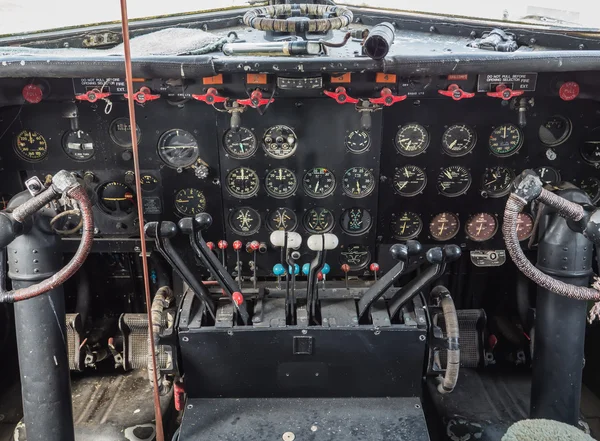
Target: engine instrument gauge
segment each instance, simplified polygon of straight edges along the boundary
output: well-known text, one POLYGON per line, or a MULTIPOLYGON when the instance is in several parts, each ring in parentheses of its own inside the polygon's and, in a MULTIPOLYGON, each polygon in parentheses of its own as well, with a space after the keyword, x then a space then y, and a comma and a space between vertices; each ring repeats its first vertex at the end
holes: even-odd
POLYGON ((423 169, 413 165, 406 165, 396 169, 396 170, 393 180, 393 187, 396 193, 402 196, 409 197, 414 196, 422 192, 427 183, 427 178, 423 169))
POLYGON ((347 134, 345 141, 345 145, 349 152, 357 154, 362 153, 368 150, 371 144, 371 140, 370 136, 368 132, 364 130, 354 130, 347 134))
POLYGON ((416 156, 424 152, 428 147, 430 140, 429 134, 423 126, 415 123, 411 123, 401 127, 398 131, 395 137, 395 144, 398 151, 401 154, 409 157, 416 156))
POLYGON ((249 207, 241 207, 232 211, 229 218, 229 223, 232 230, 237 234, 241 236, 246 236, 254 234, 259 231, 261 224, 260 214, 255 210, 249 207))
POLYGON ((523 143, 523 136, 521 130, 516 126, 512 124, 504 124, 495 128, 492 132, 489 138, 489 148, 494 155, 501 156, 509 156, 516 153, 519 150, 523 143))
POLYGON ((69 158, 79 161, 86 161, 92 158, 95 152, 94 142, 90 134, 81 130, 69 131, 65 133, 62 142, 63 149, 69 158))
POLYGON ((421 218, 415 213, 406 211, 393 216, 390 223, 390 227, 392 234, 396 239, 403 240, 411 239, 417 237, 421 231, 423 226, 421 218))
POLYGON ((204 212, 206 208, 206 199, 204 195, 200 190, 192 188, 186 188, 178 191, 175 197, 175 208, 178 214, 185 216, 192 216, 204 212))
POLYGON ((547 146, 551 147, 555 147, 562 144, 570 137, 572 130, 572 126, 571 121, 567 118, 559 115, 555 115, 548 118, 540 127, 538 131, 538 135, 541 142, 547 146))
POLYGON ((254 196, 259 191, 259 178, 255 171, 246 167, 240 167, 230 171, 226 178, 226 188, 232 195, 242 199, 254 196))
POLYGON ((429 233, 436 241, 446 241, 455 237, 460 228, 460 222, 458 218, 455 214, 448 212, 443 212, 434 216, 429 225, 429 233))
POLYGON ((108 214, 118 217, 124 217, 130 214, 134 211, 134 193, 126 184, 112 180, 101 185, 97 188, 98 203, 101 209, 108 214))
POLYGON ((353 167, 345 171, 342 181, 342 188, 345 194, 354 198, 362 198, 367 196, 375 189, 375 179, 373 173, 369 169, 362 167, 353 167))
POLYGON ((303 178, 303 187, 306 194, 314 198, 323 198, 331 194, 335 188, 335 176, 331 171, 325 168, 314 168, 307 171, 303 178))
POLYGON ((297 147, 297 136, 291 128, 285 125, 276 125, 267 130, 264 135, 263 140, 265 152, 270 156, 276 159, 283 159, 293 155, 297 147))
POLYGON ((581 180, 579 186, 583 190, 587 193, 593 203, 596 204, 600 199, 600 179, 593 177, 589 177, 581 180))
POLYGON ((494 166, 485 170, 482 180, 482 188, 488 197, 496 198, 504 196, 510 192, 511 186, 515 178, 515 176, 512 170, 506 167, 500 166, 494 166))
POLYGON ((597 127, 591 131, 587 138, 583 143, 580 148, 580 152, 584 160, 594 165, 595 165, 600 163, 600 127, 597 127))
POLYGON ((496 233, 498 229, 498 222, 495 216, 489 213, 479 213, 470 217, 467 222, 465 228, 466 234, 471 240, 479 242, 486 241, 492 238, 496 233))
POLYGON ((279 208, 275 210, 267 215, 267 227, 272 231, 293 231, 296 229, 298 221, 297 217, 294 211, 289 208, 283 207, 285 208, 279 208))
POLYGON ((516 228, 518 240, 521 241, 528 239, 532 235, 534 227, 534 221, 532 216, 526 213, 519 213, 517 219, 517 224, 516 228))
POLYGON ((354 208, 347 209, 341 214, 340 223, 343 231, 351 235, 359 235, 364 233, 370 229, 372 222, 372 217, 369 211, 365 209, 357 207, 352 207, 354 208))
POLYGON ((141 189, 144 191, 148 192, 153 191, 157 188, 159 183, 158 179, 154 176, 150 174, 146 173, 147 174, 142 174, 140 178, 141 185, 141 189))
MULTIPOLYGON (((123 148, 132 148, 131 135, 131 124, 129 118, 124 117, 120 117, 112 121, 109 127, 109 134, 113 142, 119 146, 123 148)), ((136 132, 138 144, 141 142, 142 133, 139 127, 140 126, 136 126, 136 132)))
POLYGON ((449 126, 442 136, 442 147, 445 153, 451 156, 456 157, 463 156, 470 152, 475 147, 477 140, 477 133, 470 127, 463 124, 449 126))
POLYGON ((235 158, 242 159, 250 157, 256 152, 258 145, 255 135, 250 129, 244 127, 240 127, 236 130, 230 129, 224 134, 223 143, 225 149, 230 156, 235 158))
POLYGON ((351 268, 349 269, 356 271, 365 268, 371 260, 371 254, 367 246, 362 245, 354 244, 350 245, 340 252, 339 261, 341 265, 346 264, 351 268))
POLYGON ((276 198, 286 198, 293 194, 297 188, 297 180, 294 172, 286 168, 280 167, 281 168, 276 168, 268 172, 265 178, 265 186, 268 194, 276 198))
POLYGON ((320 207, 315 207, 306 212, 303 219, 303 226, 309 233, 318 234, 329 232, 334 226, 335 221, 333 213, 328 209, 320 207))
POLYGON ((172 129, 162 134, 158 142, 158 153, 161 159, 169 166, 175 168, 182 168, 191 166, 195 163, 199 156, 199 150, 197 141, 191 133, 181 129, 172 129))
POLYGON ((466 193, 470 186, 472 181, 471 175, 468 170, 461 166, 448 166, 450 167, 443 168, 437 178, 437 190, 443 195, 449 197, 456 197, 466 193))
POLYGON ((36 162, 45 158, 48 153, 48 148, 46 140, 42 135, 37 132, 29 130, 24 130, 18 134, 15 140, 15 150, 19 157, 30 162, 36 162))
POLYGON ((560 174, 558 170, 552 167, 543 166, 541 167, 535 168, 535 172, 537 173, 541 180, 544 184, 557 185, 561 180, 560 174))

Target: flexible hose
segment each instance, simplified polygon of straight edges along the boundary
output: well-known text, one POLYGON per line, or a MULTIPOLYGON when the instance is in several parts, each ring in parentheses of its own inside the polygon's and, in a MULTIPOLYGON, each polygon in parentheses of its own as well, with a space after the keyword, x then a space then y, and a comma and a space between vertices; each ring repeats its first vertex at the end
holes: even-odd
POLYGON ((28 217, 32 215, 41 209, 51 201, 58 198, 60 195, 52 185, 39 194, 28 200, 13 210, 12 215, 13 219, 18 222, 21 223, 28 217))
MULTIPOLYGON (((157 291, 152 302, 151 312, 152 316, 152 335, 148 340, 149 345, 154 345, 156 354, 158 354, 158 344, 159 338, 162 328, 162 316, 164 309, 168 307, 174 298, 174 294, 170 287, 166 286, 162 286, 157 291)), ((157 374, 157 383, 159 387, 159 391, 160 395, 164 395, 169 392, 172 386, 172 381, 169 381, 166 377, 162 378, 157 374)), ((154 371, 150 347, 149 347, 148 354, 147 369, 151 385, 154 385, 154 371)))
POLYGON ((438 386, 438 392, 445 394, 452 392, 456 386, 458 379, 460 367, 459 327, 456 309, 452 298, 447 288, 441 285, 435 287, 431 292, 431 297, 437 297, 441 299, 441 305, 444 316, 445 325, 448 344, 446 370, 444 377, 442 377, 438 386))

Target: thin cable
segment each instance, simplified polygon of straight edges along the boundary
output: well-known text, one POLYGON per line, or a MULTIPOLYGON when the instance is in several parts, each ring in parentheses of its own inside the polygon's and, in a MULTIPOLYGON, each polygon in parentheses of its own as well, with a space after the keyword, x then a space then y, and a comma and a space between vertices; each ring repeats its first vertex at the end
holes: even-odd
MULTIPOLYGON (((143 217, 143 207, 139 158, 138 144, 136 127, 133 82, 131 58, 128 23, 127 4, 127 0, 120 0, 121 10, 122 31, 125 61, 125 68, 128 96, 128 108, 131 127, 135 128, 131 131, 132 148, 138 217, 139 221, 140 243, 146 303, 148 322, 148 338, 152 338, 153 332, 153 326, 151 306, 152 304, 150 291, 149 268, 148 266, 143 217)), ((159 393, 159 388, 157 376, 157 365, 155 345, 150 345, 151 359, 153 370, 153 393, 156 427, 156 441, 164 441, 164 433, 159 393)))

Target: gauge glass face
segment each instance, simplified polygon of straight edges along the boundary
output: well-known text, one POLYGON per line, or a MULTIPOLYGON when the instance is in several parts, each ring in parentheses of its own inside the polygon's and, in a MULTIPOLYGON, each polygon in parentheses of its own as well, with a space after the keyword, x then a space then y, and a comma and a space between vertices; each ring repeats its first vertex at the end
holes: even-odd
POLYGON ((158 152, 161 159, 169 166, 175 168, 182 168, 191 166, 195 163, 199 156, 199 150, 197 141, 192 134, 184 130, 178 129, 171 129, 163 134, 160 138, 158 144, 158 152))
POLYGON ((534 221, 531 215, 524 213, 519 213, 517 219, 517 224, 516 228, 518 240, 521 241, 528 239, 532 235, 534 227, 534 221))
POLYGON ((369 251, 368 247, 361 245, 350 245, 340 252, 340 256, 339 260, 341 265, 346 264, 354 271, 363 269, 368 265, 371 259, 371 254, 369 251))
POLYGON ((448 166, 450 167, 443 168, 437 178, 437 190, 443 195, 449 197, 457 197, 467 192, 471 184, 472 179, 468 170, 461 166, 448 166))
POLYGON ((116 181, 112 181, 100 185, 97 190, 98 202, 101 209, 108 214, 118 217, 123 217, 131 214, 134 210, 134 193, 126 184, 116 181))
POLYGON ((475 147, 477 140, 476 132, 468 126, 463 124, 457 124, 449 127, 444 133, 442 137, 442 145, 444 152, 450 156, 459 157, 467 154, 475 147))
POLYGON ((581 146, 580 149, 581 154, 584 160, 592 164, 596 164, 600 163, 600 127, 596 127, 598 128, 593 129, 581 146))
POLYGON ((157 188, 159 183, 158 179, 154 176, 146 173, 147 174, 142 174, 141 178, 140 176, 141 187, 143 191, 149 192, 153 191, 157 188))
POLYGON ((535 171, 538 175, 544 184, 557 185, 561 180, 559 171, 552 167, 543 166, 535 169, 535 171))
MULTIPOLYGON (((109 134, 113 142, 119 146, 123 148, 132 148, 131 133, 131 124, 129 118, 122 117, 116 119, 112 121, 109 127, 109 134)), ((136 128, 136 132, 138 144, 141 142, 142 133, 138 125, 136 128)))
POLYGON ((255 135, 250 129, 244 127, 240 127, 236 130, 230 129, 225 133, 223 141, 225 149, 230 156, 235 158, 242 159, 250 157, 256 152, 258 145, 255 135))
POLYGON ((460 223, 458 218, 455 214, 448 212, 444 212, 436 215, 431 221, 429 227, 430 234, 436 241, 446 241, 454 238, 459 231, 460 227, 460 223))
POLYGON ((480 242, 489 240, 496 234, 498 227, 498 221, 494 215, 487 213, 478 213, 469 218, 465 227, 467 235, 471 240, 480 242))
POLYGON ((331 171, 325 168, 313 168, 305 173, 303 180, 303 187, 306 194, 314 198, 322 198, 332 194, 335 188, 335 176, 331 171))
POLYGON ((375 179, 372 172, 368 169, 363 167, 354 167, 347 170, 344 174, 342 182, 342 187, 345 194, 354 198, 360 198, 368 196, 375 188, 375 179))
POLYGON ((204 212, 206 208, 206 199, 203 193, 199 190, 192 188, 186 188, 177 192, 175 199, 175 208, 178 214, 185 216, 192 216, 204 212))
POLYGON ((259 191, 259 179, 255 171, 246 167, 240 167, 230 171, 226 178, 226 185, 227 189, 232 195, 242 199, 254 196, 259 191))
POLYGON ((232 211, 229 218, 230 227, 237 235, 246 236, 254 234, 259 231, 261 224, 260 214, 255 210, 249 207, 241 207, 232 211))
POLYGON ((265 186, 268 194, 276 198, 286 198, 293 194, 296 190, 298 184, 294 172, 286 168, 277 168, 268 172, 267 176, 265 178, 265 186))
POLYGON ((371 214, 366 209, 355 207, 346 210, 341 214, 340 222, 342 229, 347 233, 351 235, 359 235, 364 233, 370 229, 372 222, 371 214))
POLYGON ((427 184, 427 178, 423 169, 413 165, 405 165, 396 170, 393 181, 393 187, 396 193, 402 196, 411 197, 421 193, 427 184))
POLYGON ((272 231, 293 231, 296 229, 298 221, 295 212, 289 208, 279 208, 269 213, 267 217, 267 227, 272 231))
POLYGON ((593 177, 589 177, 583 179, 580 183, 579 187, 586 192, 592 201, 595 205, 600 199, 600 179, 593 177))
POLYGON ((538 133, 539 138, 542 143, 548 146, 553 147, 563 144, 570 136, 572 131, 572 126, 570 120, 567 118, 559 115, 555 115, 548 118, 540 127, 538 133))
POLYGON ((293 155, 297 147, 297 137, 293 130, 289 127, 284 125, 276 125, 267 130, 264 135, 263 140, 265 152, 270 156, 276 159, 283 159, 293 155))
POLYGON ((15 140, 15 150, 19 157, 27 161, 32 162, 40 161, 46 157, 48 153, 48 148, 46 140, 42 135, 37 132, 29 130, 24 130, 18 134, 15 140))
POLYGON ((309 232, 315 234, 319 234, 329 232, 334 226, 335 221, 333 213, 325 208, 318 207, 310 209, 306 212, 303 221, 304 228, 309 232))
POLYGON ((395 144, 397 149, 400 154, 410 157, 418 155, 424 152, 428 147, 430 140, 429 134, 423 126, 415 123, 411 123, 401 127, 398 131, 395 137, 395 144))
POLYGON ((70 158, 79 161, 86 161, 92 158, 95 152, 94 142, 90 134, 81 130, 76 131, 69 131, 64 135, 62 145, 65 152, 70 158))
POLYGON ((414 238, 418 236, 422 229, 422 220, 416 213, 407 211, 394 215, 390 224, 390 228, 393 236, 397 239, 402 240, 406 240, 414 238))
POLYGON ((517 152, 523 144, 523 138, 521 130, 516 126, 512 124, 504 124, 495 128, 492 132, 489 139, 489 147, 492 153, 498 156, 509 156, 517 152))
POLYGON ((489 197, 495 198, 504 196, 509 193, 515 177, 513 171, 508 168, 501 166, 495 166, 485 170, 482 180, 482 187, 489 197))
POLYGON ((345 142, 346 148, 351 152, 356 154, 365 152, 369 149, 371 142, 370 136, 368 132, 363 130, 354 130, 349 133, 346 137, 345 142))

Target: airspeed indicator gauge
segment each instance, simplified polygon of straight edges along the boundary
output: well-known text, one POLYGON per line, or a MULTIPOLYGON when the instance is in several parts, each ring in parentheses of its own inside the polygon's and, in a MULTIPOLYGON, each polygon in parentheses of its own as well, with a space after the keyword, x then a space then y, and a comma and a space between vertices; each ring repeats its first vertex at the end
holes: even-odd
POLYGON ((509 156, 515 154, 523 144, 523 136, 521 130, 516 126, 512 124, 504 124, 495 128, 492 132, 489 138, 489 148, 492 153, 497 156, 509 156))
POLYGON ((18 134, 15 143, 15 150, 19 157, 27 161, 34 162, 44 159, 48 153, 48 148, 46 140, 40 133, 29 130, 24 130, 18 134))

